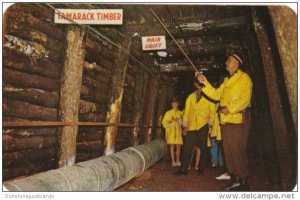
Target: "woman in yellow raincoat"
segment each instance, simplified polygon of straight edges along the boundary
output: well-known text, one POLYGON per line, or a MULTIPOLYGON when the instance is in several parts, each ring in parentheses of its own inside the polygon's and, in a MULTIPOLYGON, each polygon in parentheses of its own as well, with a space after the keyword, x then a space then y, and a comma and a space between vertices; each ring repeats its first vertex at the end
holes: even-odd
POLYGON ((173 99, 172 104, 172 109, 167 111, 164 116, 162 122, 162 124, 165 129, 165 136, 167 144, 170 145, 170 153, 172 164, 170 165, 175 166, 179 166, 181 165, 180 158, 180 153, 181 145, 183 144, 182 133, 182 119, 183 113, 178 108, 179 102, 175 99, 173 99), (175 160, 174 152, 176 146, 176 163, 175 160))

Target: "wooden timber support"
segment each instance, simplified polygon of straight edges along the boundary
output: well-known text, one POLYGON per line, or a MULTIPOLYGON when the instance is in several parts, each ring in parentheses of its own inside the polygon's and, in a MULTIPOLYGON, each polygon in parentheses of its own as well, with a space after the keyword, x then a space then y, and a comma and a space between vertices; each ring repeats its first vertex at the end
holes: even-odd
MULTIPOLYGON (((125 48, 126 54, 118 49, 115 61, 115 65, 112 71, 112 78, 108 100, 108 110, 106 116, 106 122, 112 123, 116 123, 120 122, 121 111, 121 107, 124 89, 124 85, 126 76, 126 70, 127 72, 129 58, 128 55, 131 46, 131 42, 126 41, 118 44, 121 48, 125 48)), ((104 155, 109 155, 115 152, 115 146, 117 131, 118 128, 114 126, 110 126, 105 128, 104 149, 104 155)))
POLYGON ((294 125, 288 125, 291 121, 288 115, 289 108, 285 105, 284 97, 287 97, 283 94, 286 90, 284 82, 280 80, 282 72, 281 69, 282 67, 280 62, 278 62, 276 54, 277 48, 276 43, 272 43, 272 35, 274 35, 268 25, 271 21, 265 8, 258 8, 252 10, 252 16, 255 30, 257 37, 263 64, 267 89, 267 95, 270 97, 269 102, 273 131, 280 174, 279 175, 281 182, 281 186, 283 190, 291 190, 295 187, 296 181, 296 170, 295 166, 297 166, 296 158, 293 156, 297 155, 295 142, 296 140, 295 135, 291 129, 294 125))
MULTIPOLYGON (((149 77, 149 84, 150 84, 148 89, 151 91, 151 95, 149 96, 147 108, 146 119, 146 125, 150 126, 146 129, 145 138, 144 142, 148 142, 152 139, 153 139, 154 128, 156 119, 155 120, 156 114, 155 112, 157 100, 159 89, 159 80, 160 76, 159 76, 155 78, 151 77, 149 77)), ((152 59, 148 59, 147 63, 150 67, 154 63, 152 59)))
MULTIPOLYGON (((82 78, 84 62, 84 41, 85 31, 79 27, 70 25, 68 28, 66 36, 66 49, 64 66, 61 79, 60 102, 60 117, 61 121, 78 121, 78 115, 80 99, 80 93, 82 82, 82 78)), ((78 130, 78 126, 64 126, 61 130, 61 136, 59 158, 59 167, 69 166, 75 164, 76 146, 76 141, 78 130)))
POLYGON ((134 97, 133 119, 133 123, 137 126, 133 128, 131 145, 134 146, 138 145, 139 143, 138 136, 141 130, 139 126, 140 126, 142 117, 143 106, 144 102, 144 98, 143 97, 145 93, 145 80, 144 82, 145 77, 145 73, 143 69, 141 68, 139 68, 137 73, 136 82, 135 86, 136 85, 134 97))
POLYGON ((156 117, 157 109, 156 111, 158 101, 159 83, 160 82, 156 79, 153 79, 153 86, 151 91, 153 91, 153 96, 151 100, 151 115, 150 122, 146 137, 146 141, 148 142, 153 139, 155 138, 154 131, 155 133, 155 127, 156 117))

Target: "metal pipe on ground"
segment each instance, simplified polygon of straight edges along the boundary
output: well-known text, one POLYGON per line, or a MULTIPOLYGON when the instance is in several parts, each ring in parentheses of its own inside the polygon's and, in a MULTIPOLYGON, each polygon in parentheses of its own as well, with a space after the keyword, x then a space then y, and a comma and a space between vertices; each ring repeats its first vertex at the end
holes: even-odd
POLYGON ((120 152, 107 156, 103 156, 96 159, 78 163, 74 165, 45 172, 21 179, 4 182, 4 187, 10 191, 112 191, 130 180, 138 177, 147 169, 166 155, 167 151, 167 146, 164 140, 157 139, 135 147, 130 147, 120 152))

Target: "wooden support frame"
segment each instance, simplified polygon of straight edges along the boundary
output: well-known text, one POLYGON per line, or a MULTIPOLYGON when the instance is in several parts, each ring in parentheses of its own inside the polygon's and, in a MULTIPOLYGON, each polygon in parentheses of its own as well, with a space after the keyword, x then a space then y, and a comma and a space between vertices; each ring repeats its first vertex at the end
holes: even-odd
MULTIPOLYGON (((71 25, 67 28, 66 39, 66 46, 65 60, 62 74, 61 78, 60 101, 60 119, 63 121, 78 121, 78 114, 80 99, 80 92, 82 84, 82 78, 84 62, 84 53, 85 55, 84 47, 85 31, 81 28, 77 26, 71 25)), ((61 136, 59 156, 58 166, 60 167, 69 166, 75 164, 76 148, 76 141, 78 130, 78 126, 63 126, 61 129, 61 136)))
POLYGON ((132 132, 132 138, 131 142, 132 146, 135 146, 139 144, 139 140, 138 135, 139 135, 141 130, 139 125, 141 122, 142 117, 142 113, 144 106, 143 107, 144 102, 144 98, 143 97, 146 91, 145 90, 145 73, 143 69, 141 68, 139 68, 137 73, 136 84, 135 92, 134 97, 133 122, 135 125, 135 126, 132 132))
POLYGON ((270 98, 269 99, 269 104, 273 129, 273 133, 275 141, 276 150, 279 166, 281 186, 283 190, 290 190, 295 187, 296 181, 296 167, 297 163, 295 159, 296 153, 296 147, 293 142, 294 136, 288 125, 287 116, 286 112, 283 107, 284 103, 282 95, 283 91, 279 84, 284 84, 279 82, 280 72, 280 64, 276 60, 274 53, 277 49, 276 44, 272 43, 271 38, 272 32, 267 27, 271 22, 271 20, 268 21, 268 14, 267 8, 261 7, 263 8, 256 8, 252 10, 252 17, 256 34, 257 36, 259 46, 262 57, 263 66, 265 74, 265 78, 267 89, 267 94, 270 98), (267 15, 262 15, 263 13, 267 15))
POLYGON ((150 79, 151 83, 149 84, 151 84, 150 88, 152 95, 150 95, 148 103, 149 103, 148 107, 147 108, 147 112, 146 123, 150 124, 149 125, 149 126, 146 130, 144 142, 148 142, 153 139, 154 127, 154 126, 156 119, 155 111, 156 107, 157 99, 159 91, 159 81, 156 79, 150 79))
MULTIPOLYGON (((120 123, 121 109, 122 100, 123 98, 124 86, 129 59, 129 53, 131 45, 131 41, 126 41, 119 44, 119 49, 117 52, 115 63, 115 67, 113 68, 112 75, 111 88, 108 100, 108 110, 106 116, 106 122, 113 123, 120 123), (126 54, 120 50, 125 47, 126 54)), ((117 131, 118 127, 114 126, 109 126, 105 128, 104 149, 104 155, 109 155, 115 153, 115 147, 117 131)))

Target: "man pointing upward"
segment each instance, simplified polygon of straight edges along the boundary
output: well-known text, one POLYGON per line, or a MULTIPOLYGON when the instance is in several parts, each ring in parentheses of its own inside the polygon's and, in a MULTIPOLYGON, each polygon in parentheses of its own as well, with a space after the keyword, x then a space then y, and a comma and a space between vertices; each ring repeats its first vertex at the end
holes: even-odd
POLYGON ((222 136, 227 168, 232 177, 232 182, 224 190, 239 191, 244 191, 249 190, 247 182, 247 178, 249 175, 247 154, 246 150, 251 120, 251 116, 250 112, 252 91, 252 81, 248 74, 247 74, 240 69, 244 62, 242 55, 238 52, 233 52, 228 57, 226 63, 226 69, 229 73, 231 77, 223 79, 224 81, 219 88, 214 88, 208 81, 204 75, 199 74, 197 78, 205 87, 201 90, 209 97, 216 100, 220 100, 220 106, 218 110, 220 114, 220 119, 222 136))

